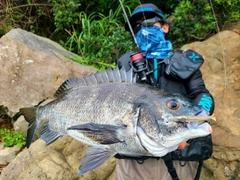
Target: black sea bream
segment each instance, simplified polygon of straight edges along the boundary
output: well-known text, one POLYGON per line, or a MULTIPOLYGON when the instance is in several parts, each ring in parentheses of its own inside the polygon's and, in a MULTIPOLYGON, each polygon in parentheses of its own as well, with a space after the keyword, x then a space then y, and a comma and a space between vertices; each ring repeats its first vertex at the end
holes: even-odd
POLYGON ((81 142, 90 145, 82 161, 78 171, 78 175, 82 175, 96 168, 117 154, 136 157, 141 156, 148 156, 161 157, 176 149, 179 144, 193 138, 209 135, 212 131, 211 126, 206 122, 194 126, 190 123, 182 122, 175 122, 172 118, 180 116, 207 116, 208 114, 205 110, 198 106, 193 105, 181 96, 177 94, 170 94, 148 85, 136 83, 131 72, 126 73, 124 70, 108 70, 96 73, 85 77, 81 79, 76 78, 67 80, 62 85, 55 94, 56 99, 43 106, 25 108, 19 109, 29 123, 29 127, 27 135, 27 148, 32 143, 34 135, 38 127, 42 127, 41 138, 46 141, 47 145, 51 143, 59 137, 64 135, 68 135, 81 142))

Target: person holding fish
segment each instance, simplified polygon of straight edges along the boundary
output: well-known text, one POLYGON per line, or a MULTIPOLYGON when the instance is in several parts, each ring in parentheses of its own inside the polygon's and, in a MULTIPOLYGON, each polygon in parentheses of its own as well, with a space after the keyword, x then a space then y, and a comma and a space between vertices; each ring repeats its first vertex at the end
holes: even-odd
MULTIPOLYGON (((162 11, 155 5, 150 3, 148 4, 142 4, 136 7, 132 14, 129 18, 125 25, 126 30, 134 33, 134 38, 140 50, 138 53, 132 52, 127 53, 118 60, 118 68, 124 67, 126 71, 132 69, 138 74, 138 83, 146 83, 171 93, 178 93, 184 96, 194 104, 203 107, 212 116, 214 109, 214 100, 212 96, 205 86, 200 69, 199 69, 203 62, 202 56, 193 50, 178 50, 172 54, 172 43, 165 38, 169 32, 169 25, 166 20, 162 11)), ((203 160, 210 158, 212 151, 212 146, 211 135, 208 136, 192 139, 179 145, 177 149, 161 158, 139 157, 133 157, 121 155, 116 155, 116 173, 115 180, 141 179, 148 180, 152 179, 161 180, 179 179, 190 180, 195 180, 199 179, 203 160)), ((197 127, 203 122, 193 122, 192 125, 197 127)))
MULTIPOLYGON (((172 48, 171 42, 165 39, 166 35, 170 30, 162 12, 154 4, 144 4, 137 7, 130 18, 130 26, 134 29, 135 35, 141 51, 136 53, 132 52, 128 53, 118 60, 118 68, 105 70, 88 75, 81 78, 71 78, 62 83, 54 95, 54 99, 45 104, 40 103, 36 106, 19 108, 20 112, 28 123, 28 129, 26 141, 27 149, 39 135, 48 145, 55 142, 59 137, 67 135, 89 146, 86 151, 78 169, 77 176, 81 176, 92 171, 113 157, 119 158, 116 164, 116 180, 141 179, 147 180, 152 179, 165 180, 172 179, 176 180, 180 178, 186 180, 199 179, 202 162, 210 157, 212 153, 212 143, 211 138, 212 128, 207 121, 214 120, 211 115, 214 109, 214 103, 213 98, 205 86, 199 68, 203 62, 202 56, 193 50, 177 51, 171 54, 172 48)), ((131 30, 126 24, 126 30, 131 30)))

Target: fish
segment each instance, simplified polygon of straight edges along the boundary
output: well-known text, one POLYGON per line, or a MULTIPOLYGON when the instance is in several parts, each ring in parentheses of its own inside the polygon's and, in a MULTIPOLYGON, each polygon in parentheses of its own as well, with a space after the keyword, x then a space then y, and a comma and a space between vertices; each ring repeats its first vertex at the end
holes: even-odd
POLYGON ((29 124, 28 127, 26 144, 28 149, 34 140, 35 133, 40 129, 41 133, 40 138, 46 141, 46 145, 50 144, 60 137, 67 135, 72 137, 78 141, 88 145, 85 155, 81 161, 79 166, 77 175, 81 176, 93 170, 116 155, 123 155, 131 157, 140 157, 144 156, 157 157, 161 157, 172 151, 176 150, 178 145, 190 139, 206 136, 212 133, 212 129, 208 122, 204 121, 195 123, 176 121, 176 117, 186 117, 207 116, 210 114, 200 106, 194 105, 185 98, 179 94, 172 94, 149 85, 145 84, 136 83, 136 76, 131 69, 127 72, 123 69, 109 69, 79 78, 71 78, 65 81, 54 94, 54 99, 46 104, 37 106, 20 108, 19 110, 29 124))

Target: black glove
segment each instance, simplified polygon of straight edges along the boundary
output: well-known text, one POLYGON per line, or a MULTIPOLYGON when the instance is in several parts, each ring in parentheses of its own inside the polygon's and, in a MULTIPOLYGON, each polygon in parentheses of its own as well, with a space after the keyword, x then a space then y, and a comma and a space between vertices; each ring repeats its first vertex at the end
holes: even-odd
POLYGON ((198 138, 188 141, 189 145, 190 146, 186 146, 184 149, 180 150, 176 150, 170 153, 173 160, 193 161, 197 161, 209 159, 211 156, 213 151, 212 146, 212 142, 211 135, 209 135, 207 136, 198 138))

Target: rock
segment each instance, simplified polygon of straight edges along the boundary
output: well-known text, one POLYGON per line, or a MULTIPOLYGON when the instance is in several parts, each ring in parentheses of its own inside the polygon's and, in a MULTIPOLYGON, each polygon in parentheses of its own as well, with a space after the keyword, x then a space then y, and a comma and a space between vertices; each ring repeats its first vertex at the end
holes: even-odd
POLYGON ((213 130, 212 139, 213 137, 214 149, 212 158, 204 162, 204 167, 202 175, 202 179, 219 179, 223 180, 236 179, 240 179, 240 162, 239 164, 240 154, 240 113, 239 109, 240 105, 240 70, 239 72, 240 64, 240 35, 234 31, 224 31, 203 42, 197 42, 185 45, 181 49, 193 49, 200 53, 205 59, 205 61, 201 68, 206 86, 213 96, 215 101, 215 109, 214 113, 216 116, 217 121, 212 123, 213 130))
POLYGON ((27 123, 23 116, 20 116, 14 124, 14 130, 17 132, 21 132, 19 131, 24 132, 22 133, 26 136, 27 135, 28 123, 28 121, 27 123))
POLYGON ((4 149, 3 145, 5 144, 1 143, 0 146, 1 146, 0 149, 0 167, 3 167, 9 164, 16 156, 20 150, 20 148, 16 146, 12 147, 5 147, 4 149))
POLYGON ((75 180, 79 179, 83 180, 92 179, 107 179, 111 174, 114 169, 115 161, 112 159, 101 166, 97 169, 88 173, 81 177, 76 177, 81 158, 83 157, 85 150, 87 146, 82 144, 75 140, 70 137, 64 136, 48 146, 46 146, 45 141, 39 139, 32 144, 29 149, 24 149, 2 172, 0 179, 1 180, 9 179, 14 180, 35 180, 57 180, 55 179, 64 180, 75 180), (14 173, 10 170, 14 169, 14 173))
POLYGON ((78 56, 61 47, 60 45, 48 39, 33 34, 20 29, 13 29, 0 39, 0 82, 0 99, 1 105, 8 107, 9 111, 18 112, 19 108, 38 104, 41 101, 47 98, 52 97, 54 93, 61 84, 62 82, 71 77, 81 77, 85 75, 97 71, 94 68, 81 65, 73 61, 69 60, 66 56, 78 56))

